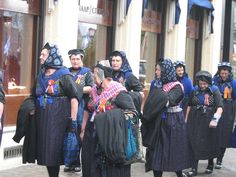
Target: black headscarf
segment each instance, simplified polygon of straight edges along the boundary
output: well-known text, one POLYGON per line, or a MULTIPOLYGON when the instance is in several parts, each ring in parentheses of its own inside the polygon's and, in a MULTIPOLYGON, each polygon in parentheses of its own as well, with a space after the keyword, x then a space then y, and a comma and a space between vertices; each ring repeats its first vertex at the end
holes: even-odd
POLYGON ((161 81, 163 85, 167 83, 177 81, 176 76, 175 68, 171 60, 169 59, 160 58, 158 62, 159 66, 160 64, 161 70, 161 81))
POLYGON ((124 51, 120 51, 116 50, 117 51, 113 51, 110 56, 109 63, 110 61, 110 65, 112 65, 112 57, 115 56, 120 56, 122 59, 122 64, 120 70, 120 71, 125 72, 132 72, 132 70, 129 63, 125 53, 124 51))
POLYGON ((84 50, 80 49, 72 49, 68 51, 69 58, 70 57, 73 55, 80 55, 82 60, 84 58, 85 54, 84 50))
POLYGON ((59 52, 59 50, 57 46, 52 44, 46 43, 44 47, 42 48, 45 49, 49 50, 49 54, 48 58, 47 58, 42 66, 42 68, 47 68, 45 69, 51 68, 58 69, 63 67, 63 60, 59 52))
POLYGON ((200 71, 196 73, 196 80, 199 85, 199 81, 204 81, 210 85, 212 85, 212 75, 207 71, 200 71))

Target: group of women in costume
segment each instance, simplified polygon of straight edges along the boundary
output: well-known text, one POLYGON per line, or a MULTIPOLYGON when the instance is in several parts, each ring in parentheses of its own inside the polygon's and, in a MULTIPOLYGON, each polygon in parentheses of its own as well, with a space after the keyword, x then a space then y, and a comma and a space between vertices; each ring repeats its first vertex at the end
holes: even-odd
MULTIPOLYGON (((97 64, 93 69, 93 76, 90 69, 83 66, 84 51, 79 49, 73 49, 68 52, 72 67, 68 69, 63 66, 63 62, 56 45, 46 44, 43 48, 40 55, 41 70, 36 80, 35 86, 32 91, 32 96, 36 101, 36 106, 35 115, 37 123, 37 149, 36 158, 38 164, 46 166, 50 177, 58 177, 60 167, 63 163, 63 145, 66 132, 68 128, 72 129, 76 128, 82 143, 81 162, 82 160, 82 172, 84 177, 130 177, 130 163, 127 158, 128 136, 129 132, 127 127, 132 125, 127 121, 132 119, 132 123, 138 124, 138 117, 141 112, 142 92, 143 87, 133 73, 124 52, 120 51, 112 51, 109 62, 112 67, 105 66, 101 64, 97 64), (75 124, 79 127, 70 126, 75 124)), ((64 171, 80 171, 80 154, 73 164, 64 167, 64 171)))
POLYGON ((174 171, 178 177, 191 176, 197 176, 198 172, 198 160, 208 160, 208 164, 206 168, 205 173, 209 174, 213 172, 213 169, 221 169, 223 158, 226 148, 231 146, 231 139, 235 116, 235 97, 236 89, 231 66, 229 62, 223 62, 218 65, 218 70, 214 77, 207 71, 201 71, 197 72, 195 78, 196 84, 194 87, 185 70, 185 64, 181 61, 177 61, 173 63, 168 59, 160 59, 156 65, 155 79, 152 81, 150 91, 143 110, 143 116, 141 129, 143 140, 143 145, 147 147, 146 154, 146 171, 153 170, 154 177, 161 177, 164 171, 174 171), (184 172, 181 170, 191 168, 191 170, 184 172), (214 166, 214 158, 217 158, 216 163, 214 166))
MULTIPOLYGON (((170 59, 159 59, 156 64, 155 78, 151 84, 150 91, 145 103, 141 117, 142 94, 143 86, 134 75, 124 52, 120 51, 112 51, 109 60, 110 67, 98 63, 93 69, 93 75, 89 68, 83 66, 84 50, 74 49, 68 52, 72 67, 68 69, 63 66, 63 62, 58 50, 57 46, 46 43, 40 55, 41 69, 31 95, 36 99, 36 108, 35 115, 37 123, 37 153, 36 158, 38 164, 46 166, 50 177, 58 177, 60 167, 63 163, 63 144, 66 130, 71 122, 77 122, 79 135, 82 142, 81 160, 83 177, 131 177, 131 161, 127 160, 128 137, 129 133, 127 129, 131 123, 139 124, 140 116, 142 122, 141 131, 143 144, 146 148, 146 171, 153 170, 154 177, 160 177, 164 171, 175 172, 178 177, 189 176, 196 176, 198 160, 209 160, 205 173, 212 173, 214 164, 212 159, 217 158, 216 168, 220 169, 225 150, 230 144, 230 138, 233 126, 235 109, 234 104, 236 86, 232 76, 231 65, 224 62, 219 65, 218 71, 213 80, 210 73, 206 71, 199 71, 196 75, 196 84, 194 88, 185 70, 185 64, 181 62, 172 63, 170 59), (183 173, 182 169, 193 168, 187 173, 183 173)), ((80 171, 80 161, 79 156, 73 165, 64 167, 64 171, 80 171)))

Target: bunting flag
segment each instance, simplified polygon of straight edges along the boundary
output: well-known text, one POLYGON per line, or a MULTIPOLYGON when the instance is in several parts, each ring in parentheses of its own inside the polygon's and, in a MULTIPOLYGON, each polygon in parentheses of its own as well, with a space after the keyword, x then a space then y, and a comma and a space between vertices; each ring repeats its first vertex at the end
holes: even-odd
POLYGON ((188 10, 189 14, 192 8, 193 5, 194 7, 194 5, 208 10, 210 11, 214 11, 214 8, 212 4, 209 0, 188 0, 188 10))
POLYGON ((179 4, 179 0, 176 0, 176 4, 175 17, 175 24, 178 24, 179 22, 180 15, 181 13, 181 9, 179 4))
POLYGON ((126 16, 128 14, 128 10, 131 2, 133 0, 127 0, 126 7, 126 16))
POLYGON ((144 15, 144 9, 147 9, 148 5, 148 0, 143 0, 142 13, 142 18, 144 15))
POLYGON ((212 3, 208 0, 188 0, 188 13, 189 15, 193 6, 197 6, 204 9, 208 10, 209 14, 211 17, 211 33, 213 33, 213 28, 214 14, 213 16, 214 7, 212 3))

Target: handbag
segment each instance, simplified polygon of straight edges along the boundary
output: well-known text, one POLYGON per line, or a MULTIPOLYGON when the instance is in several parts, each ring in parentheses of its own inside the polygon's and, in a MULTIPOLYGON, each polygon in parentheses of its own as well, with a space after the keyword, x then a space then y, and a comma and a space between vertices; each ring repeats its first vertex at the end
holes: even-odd
POLYGON ((236 148, 236 126, 235 124, 234 129, 232 135, 231 143, 231 147, 234 148, 236 148))
POLYGON ((135 139, 133 134, 131 125, 131 121, 129 118, 127 124, 128 128, 128 132, 127 145, 126 160, 130 160, 135 154, 137 151, 135 139))
POLYGON ((141 137, 141 133, 139 128, 139 124, 138 117, 134 116, 135 117, 130 117, 127 113, 126 115, 128 132, 127 153, 126 154, 126 160, 125 164, 130 164, 138 162, 140 162, 144 163, 145 161, 145 159, 143 153, 143 149, 141 137))
POLYGON ((77 126, 78 126, 76 121, 71 121, 71 126, 67 132, 66 133, 64 141, 64 164, 65 166, 69 166, 74 162, 75 162, 78 156, 80 147, 79 144, 79 140, 77 134, 77 126))

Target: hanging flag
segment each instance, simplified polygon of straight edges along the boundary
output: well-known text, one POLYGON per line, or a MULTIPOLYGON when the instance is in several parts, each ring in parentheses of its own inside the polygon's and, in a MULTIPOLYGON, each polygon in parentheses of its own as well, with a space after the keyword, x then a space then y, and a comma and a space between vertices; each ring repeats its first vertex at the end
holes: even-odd
POLYGON ((179 4, 179 0, 176 0, 176 4, 175 17, 175 24, 178 24, 179 22, 179 20, 181 12, 180 5, 179 4))
POLYGON ((148 0, 143 0, 142 13, 142 18, 144 15, 144 9, 147 9, 148 5, 148 0))
POLYGON ((128 14, 128 10, 131 2, 133 0, 127 0, 126 7, 126 16, 128 14))

